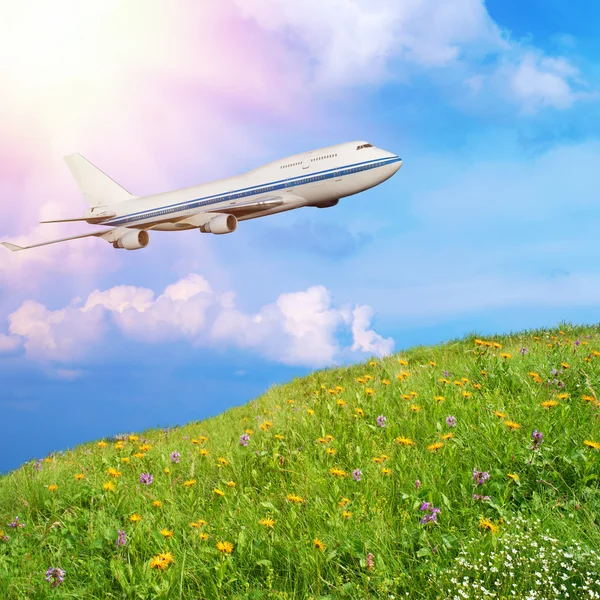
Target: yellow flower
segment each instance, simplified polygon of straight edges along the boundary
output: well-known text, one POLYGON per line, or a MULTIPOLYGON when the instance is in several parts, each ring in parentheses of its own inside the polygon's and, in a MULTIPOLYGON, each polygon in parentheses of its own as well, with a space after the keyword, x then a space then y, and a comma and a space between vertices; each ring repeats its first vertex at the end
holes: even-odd
POLYGON ((48 490, 52 492, 57 490, 58 488, 58 486, 54 484, 52 484, 48 486, 48 490))
MULTIPOLYGON (((220 457, 218 459, 218 464, 224 466, 228 466, 229 464, 229 463, 226 458, 220 457)), ((275 437, 277 437, 276 435, 275 437)))
POLYGON ((79 473, 74 475, 76 481, 77 480, 82 480, 84 478, 84 474, 83 473, 79 473))
POLYGON ((504 413, 498 411, 494 411, 494 415, 500 418, 506 418, 507 415, 504 413))
POLYGON ((273 528, 275 523, 275 522, 272 518, 268 517, 269 518, 264 518, 259 521, 259 525, 260 524, 268 528, 269 527, 273 528))
POLYGON ((107 491, 114 491, 115 489, 115 485, 114 483, 109 481, 103 484, 103 489, 107 491))
POLYGON ((407 361, 403 359, 399 359, 399 364, 403 366, 408 366, 408 362, 407 361))
POLYGON ((418 397, 419 395, 418 393, 414 391, 410 391, 409 394, 413 397, 418 397))
POLYGON ((154 556, 150 561, 150 568, 156 568, 160 570, 165 570, 168 566, 169 563, 159 556, 154 556))
POLYGON ((596 449, 596 450, 600 450, 600 443, 598 442, 593 441, 589 440, 585 440, 584 443, 585 446, 596 449))
POLYGON ((507 477, 514 481, 519 481, 519 476, 515 474, 509 473, 508 472, 507 477))
POLYGON ((545 408, 550 408, 558 405, 558 402, 557 402, 553 400, 551 400, 547 401, 541 402, 541 406, 545 408))
POLYGON ((354 411, 356 416, 359 416, 364 417, 365 413, 364 413, 363 409, 359 408, 355 408, 355 410, 354 411))
POLYGON ((510 359, 512 358, 512 354, 508 353, 502 353, 500 354, 501 358, 506 359, 510 359))
POLYGON ((254 433, 253 430, 249 429, 245 429, 245 433, 246 433, 251 436, 254 433))
POLYGON ((350 503, 350 501, 349 499, 344 497, 338 503, 339 506, 342 507, 343 507, 350 503))
POLYGON ((421 409, 422 408, 417 405, 413 404, 412 403, 410 407, 413 412, 419 412, 421 409))
POLYGON ((411 400, 412 398, 413 397, 408 394, 404 394, 403 393, 402 398, 406 400, 411 400))
POLYGON ((430 360, 429 363, 429 365, 433 367, 437 366, 437 363, 433 361, 430 360))
POLYGON ((594 402, 595 400, 596 399, 592 396, 588 395, 584 395, 580 398, 585 402, 594 402))
POLYGON ((117 478, 122 475, 122 473, 116 469, 112 467, 110 467, 109 469, 108 467, 107 473, 115 478, 117 478))
POLYGON ((365 391, 366 395, 374 395, 375 393, 375 391, 374 390, 370 388, 366 388, 365 391))
POLYGON ((122 441, 118 441, 120 442, 115 443, 114 447, 116 448, 114 449, 120 450, 124 448, 124 442, 122 441))
POLYGON ((327 448, 326 451, 328 455, 333 455, 337 453, 337 450, 333 448, 327 448))
POLYGON ((499 531, 499 527, 494 524, 491 520, 485 519, 482 517, 479 524, 480 528, 489 530, 493 533, 497 533, 499 531))
POLYGON ((306 501, 301 497, 293 494, 289 494, 285 497, 289 502, 296 503, 302 503, 306 501))
POLYGON ((366 383, 366 380, 364 378, 360 377, 359 376, 356 380, 357 383, 366 383))
POLYGON ((374 361, 370 361, 369 366, 372 366, 373 367, 377 365, 378 364, 374 361))
POLYGON ((569 398, 569 394, 567 393, 561 393, 561 394, 556 395, 557 399, 567 399, 569 398))
POLYGON ((444 401, 444 397, 442 396, 434 396, 434 401, 438 402, 442 402, 444 401))
POLYGON ((161 558, 168 564, 174 563, 174 559, 173 555, 169 552, 165 553, 160 553, 157 555, 161 558))
POLYGON ((144 454, 139 452, 138 453, 134 453, 133 456, 139 459, 142 459, 144 456, 144 454))
POLYGON ((386 379, 382 379, 381 383, 384 385, 388 386, 390 385, 390 381, 386 379))
POLYGON ((455 384, 453 385, 460 386, 464 386, 464 382, 460 380, 456 380, 452 382, 455 384))
POLYGON ((142 518, 139 514, 135 513, 130 516, 130 521, 133 522, 138 522, 142 520, 142 518))
POLYGON ((308 414, 312 416, 313 414, 314 416, 315 412, 313 409, 308 408, 307 410, 308 414))
POLYGON ((324 551, 325 550, 327 546, 321 541, 317 538, 316 537, 313 541, 314 547, 319 550, 322 551, 324 551))
POLYGON ((441 438, 443 440, 445 440, 453 438, 454 434, 452 432, 442 435, 441 438))
POLYGON ((434 452, 443 447, 444 444, 441 442, 437 442, 428 446, 427 447, 427 448, 430 452, 434 452))
POLYGON ((151 445, 147 444, 142 444, 139 449, 141 452, 145 452, 149 451, 152 447, 151 445))
POLYGON ((173 531, 167 530, 169 529, 164 528, 164 529, 160 531, 160 534, 164 536, 166 538, 171 538, 173 535, 173 531))
POLYGON ((221 490, 217 488, 214 488, 213 491, 215 494, 221 497, 224 497, 225 495, 225 493, 221 490))
POLYGON ((442 378, 438 379, 439 382, 444 384, 448 384, 451 382, 447 379, 445 378, 442 378))
POLYGON ((344 511, 343 510, 342 515, 345 519, 348 519, 352 517, 352 512, 348 511, 344 511))
POLYGON ((160 507, 162 506, 162 502, 158 500, 156 500, 152 503, 154 507, 160 507))
POLYGON ((227 481, 227 486, 232 488, 236 487, 236 483, 233 481, 229 481, 228 483, 227 481))
POLYGON ((223 542, 219 541, 216 545, 217 549, 221 552, 227 554, 231 554, 233 551, 233 546, 234 545, 229 542, 223 542))
POLYGON ((103 441, 97 443, 97 447, 101 448, 105 448, 107 445, 107 443, 103 441))
POLYGON ((195 479, 191 479, 186 481, 185 481, 183 485, 186 487, 190 487, 195 485, 196 484, 196 480, 195 479))
POLYGON ((202 540, 206 540, 210 537, 209 536, 206 532, 200 532, 199 534, 199 538, 202 540))
POLYGON ((123 463, 128 463, 130 462, 130 458, 129 457, 125 457, 121 458, 121 460, 123 463))
POLYGON ((204 442, 208 441, 208 437, 203 435, 199 436, 199 442, 204 442))
POLYGON ((319 443, 326 444, 328 443, 328 440, 325 438, 321 437, 317 439, 318 444, 319 443))
POLYGON ((472 393, 467 391, 464 391, 463 389, 462 393, 463 397, 467 398, 472 396, 472 393))
POLYGON ((339 477, 346 477, 347 473, 343 470, 338 468, 332 468, 328 471, 334 476, 339 477))
POLYGON ((482 385, 478 383, 474 383, 476 384, 472 384, 472 387, 475 389, 481 389, 482 387, 482 385))
POLYGON ((415 445, 415 442, 409 438, 400 436, 395 438, 395 440, 398 444, 405 445, 415 445))
POLYGON ((481 370, 480 373, 482 376, 487 376, 487 374, 488 374, 486 370, 481 370))
POLYGON ((504 424, 508 427, 512 429, 520 429, 521 425, 517 423, 512 421, 505 421, 504 424))
POLYGON ((389 456, 385 455, 386 454, 381 454, 380 457, 385 461, 389 460, 389 456))
POLYGON ((331 441, 335 439, 331 434, 326 434, 325 437, 328 441, 331 441))
POLYGON ((283 440, 285 439, 283 435, 279 434, 275 434, 274 437, 279 440, 283 440))
POLYGON ((392 473, 392 470, 388 468, 384 467, 381 469, 381 473, 384 475, 388 475, 392 473))
POLYGON ((561 362, 561 366, 565 369, 569 369, 570 367, 568 363, 563 362, 562 364, 561 362))
POLYGON ((171 472, 169 468, 167 467, 168 468, 164 468, 164 473, 166 474, 170 474, 171 472))
POLYGON ((207 456, 209 455, 209 451, 205 448, 201 448, 199 452, 200 456, 207 456))
POLYGON ((492 345, 493 347, 497 349, 501 349, 502 347, 502 345, 501 344, 497 342, 493 342, 492 345))
POLYGON ((385 461, 380 457, 375 457, 372 459, 374 463, 382 463, 385 461))
POLYGON ((340 399, 339 398, 336 402, 337 405, 340 406, 345 406, 346 404, 346 402, 344 400, 340 399))
POLYGON ((133 442, 138 441, 139 437, 136 435, 131 435, 127 438, 130 439, 128 440, 133 442))

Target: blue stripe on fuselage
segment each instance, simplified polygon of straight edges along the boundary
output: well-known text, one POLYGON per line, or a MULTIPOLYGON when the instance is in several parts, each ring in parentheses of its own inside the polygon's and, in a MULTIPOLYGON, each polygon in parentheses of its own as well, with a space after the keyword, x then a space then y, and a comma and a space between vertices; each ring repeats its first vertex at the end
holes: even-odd
POLYGON ((352 173, 354 169, 361 168, 370 169, 388 165, 400 161, 400 157, 381 158, 311 173, 290 178, 222 193, 186 201, 171 205, 158 208, 148 209, 102 221, 102 225, 125 225, 129 223, 155 217, 166 214, 232 200, 257 194, 261 194, 311 182, 316 178, 324 179, 343 176, 352 173))

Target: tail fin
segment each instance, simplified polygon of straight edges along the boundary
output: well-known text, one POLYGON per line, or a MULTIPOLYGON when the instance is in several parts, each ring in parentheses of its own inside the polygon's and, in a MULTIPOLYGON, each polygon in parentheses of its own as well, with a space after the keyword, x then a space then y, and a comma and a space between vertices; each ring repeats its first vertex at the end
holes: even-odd
POLYGON ((64 157, 71 172, 88 203, 92 208, 102 205, 111 205, 135 197, 92 164, 80 154, 76 153, 64 157))

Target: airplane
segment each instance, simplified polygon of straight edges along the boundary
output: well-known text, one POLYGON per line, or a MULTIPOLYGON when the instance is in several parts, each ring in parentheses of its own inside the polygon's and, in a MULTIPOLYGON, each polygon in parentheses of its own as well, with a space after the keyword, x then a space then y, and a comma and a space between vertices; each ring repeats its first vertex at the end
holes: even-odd
POLYGON ((86 237, 96 237, 106 240, 118 249, 135 250, 145 248, 149 242, 149 231, 175 231, 197 229, 202 233, 225 234, 235 231, 239 222, 304 207, 328 208, 337 205, 340 199, 359 193, 382 183, 394 175, 402 167, 402 158, 364 141, 354 141, 294 155, 274 161, 240 175, 178 190, 140 197, 135 197, 78 153, 63 157, 90 208, 81 217, 51 220, 40 223, 84 222, 111 228, 27 246, 20 246, 7 242, 1 243, 13 252, 86 237))

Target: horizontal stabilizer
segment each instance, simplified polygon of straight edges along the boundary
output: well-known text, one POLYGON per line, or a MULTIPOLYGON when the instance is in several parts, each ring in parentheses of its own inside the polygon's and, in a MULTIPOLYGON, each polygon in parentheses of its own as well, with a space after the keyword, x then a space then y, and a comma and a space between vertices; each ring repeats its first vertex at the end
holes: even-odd
POLYGON ((102 221, 116 216, 116 213, 106 213, 106 214, 90 217, 71 218, 42 221, 39 223, 44 224, 52 223, 73 222, 79 222, 98 223, 102 221))
POLYGON ((58 239, 23 247, 7 242, 2 242, 2 245, 9 249, 10 251, 14 252, 61 242, 82 238, 87 237, 102 237, 112 242, 112 232, 119 228, 113 228, 109 230, 100 231, 64 238, 58 239))

